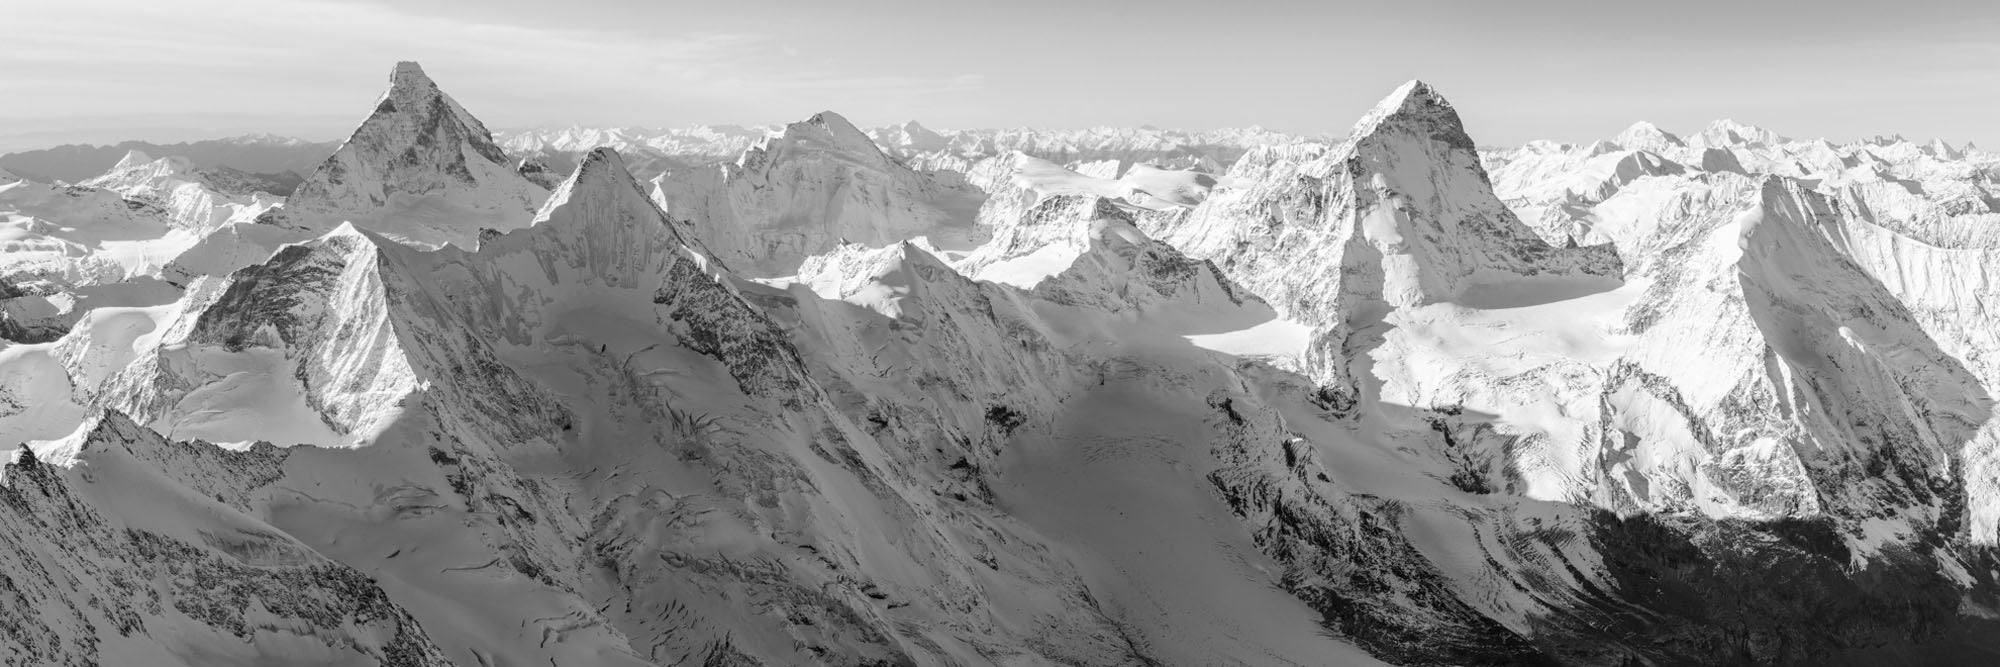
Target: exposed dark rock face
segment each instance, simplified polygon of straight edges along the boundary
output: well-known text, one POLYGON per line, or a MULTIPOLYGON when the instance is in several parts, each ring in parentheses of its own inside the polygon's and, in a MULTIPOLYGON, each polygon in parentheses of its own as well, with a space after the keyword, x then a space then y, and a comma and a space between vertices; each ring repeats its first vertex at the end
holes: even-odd
MULTIPOLYGON (((246 514, 246 494, 276 479, 285 454, 266 445, 236 454, 203 442, 170 442, 110 411, 85 434, 75 463, 66 468, 39 460, 31 451, 5 468, 0 494, 0 522, 8 536, 0 545, 0 653, 9 663, 74 666, 130 663, 153 651, 173 656, 197 639, 211 647, 231 645, 250 660, 286 660, 300 657, 256 646, 257 641, 284 637, 297 651, 312 645, 330 655, 410 667, 451 664, 413 618, 364 573, 325 558, 246 514), (209 525, 134 525, 130 503, 195 502, 226 518, 209 525)), ((178 660, 201 661, 200 655, 180 654, 178 660)))

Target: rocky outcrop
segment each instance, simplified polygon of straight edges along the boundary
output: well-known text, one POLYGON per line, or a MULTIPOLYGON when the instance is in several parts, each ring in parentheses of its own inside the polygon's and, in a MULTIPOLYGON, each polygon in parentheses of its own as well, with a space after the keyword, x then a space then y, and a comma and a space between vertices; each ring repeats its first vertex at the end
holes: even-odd
POLYGON ((53 665, 133 664, 200 665, 222 660, 249 662, 358 661, 387 665, 452 665, 408 611, 394 602, 368 574, 327 559, 256 517, 255 502, 278 477, 286 454, 267 445, 240 452, 224 451, 204 442, 169 442, 113 411, 82 425, 70 439, 23 452, 5 468, 0 513, 8 538, 0 543, 0 557, 10 576, 0 577, 1 655, 24 664, 53 665))
POLYGON ((343 222, 419 244, 473 246, 481 229, 509 230, 526 224, 546 192, 513 170, 513 163, 481 123, 444 92, 412 61, 397 64, 388 89, 353 134, 288 197, 281 217, 265 223, 326 229, 343 222))

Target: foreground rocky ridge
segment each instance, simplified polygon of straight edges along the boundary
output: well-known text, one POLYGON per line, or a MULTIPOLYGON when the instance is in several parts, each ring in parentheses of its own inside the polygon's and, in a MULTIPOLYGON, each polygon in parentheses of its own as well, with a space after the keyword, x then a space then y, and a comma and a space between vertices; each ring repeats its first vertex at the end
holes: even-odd
MULTIPOLYGON (((0 608, 37 628, 0 649, 66 664, 204 664, 230 659, 407 664, 1921 664, 1990 658, 1996 511, 1986 256, 1977 170, 1926 166, 1932 153, 1880 147, 1931 179, 1921 186, 1817 179, 1765 166, 1776 135, 1733 124, 1689 141, 1640 126, 1581 162, 1569 148, 1483 158, 1440 94, 1416 81, 1394 92, 1343 141, 1257 147, 1222 174, 1002 155, 983 169, 976 247, 939 247, 936 217, 881 215, 935 201, 940 182, 888 154, 937 141, 920 126, 875 141, 828 113, 747 150, 713 182, 641 180, 616 150, 583 152, 530 219, 440 247, 413 243, 393 216, 330 224, 227 272, 193 273, 166 304, 89 311, 57 341, 0 348, 0 430, 28 442, 5 479, 14 571, 61 572, 22 583, 0 608), (184 587, 127 600, 113 582, 163 576, 241 580, 222 592, 184 587), (814 233, 758 226, 792 207, 814 233), (1560 219, 1533 202, 1560 191, 1560 219)), ((520 162, 481 141, 478 122, 437 92, 429 115, 373 117, 363 127, 435 127, 444 158, 400 163, 395 151, 345 152, 346 173, 413 172, 409 182, 485 193, 485 166, 520 162)), ((391 198, 326 196, 380 214, 391 198)))

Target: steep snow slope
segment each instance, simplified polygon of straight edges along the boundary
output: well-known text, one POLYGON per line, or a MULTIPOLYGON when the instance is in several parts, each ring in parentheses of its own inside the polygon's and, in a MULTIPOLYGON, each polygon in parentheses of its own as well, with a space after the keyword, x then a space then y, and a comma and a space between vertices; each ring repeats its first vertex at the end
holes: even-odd
MULTIPOLYGON (((1799 626, 1805 607, 1767 608, 1766 631, 1825 642, 1813 648, 1734 643, 1744 660, 1799 661, 1899 644, 1954 657, 1977 622, 1961 616, 1939 638, 1919 618, 1991 596, 1988 577, 1965 574, 1990 557, 1967 518, 1986 515, 1984 470, 1991 458, 1988 391, 1843 247, 1849 213, 1895 203, 1884 185, 1846 209, 1806 191, 1825 181, 1751 179, 1742 168, 1689 170, 1648 154, 1532 146, 1518 155, 1552 155, 1564 162, 1513 173, 1521 191, 1560 192, 1589 224, 1574 233, 1540 230, 1562 243, 1610 243, 1618 249, 1551 249, 1501 209, 1453 116, 1425 109, 1450 108, 1414 84, 1364 118, 1351 142, 1318 156, 1310 150, 1254 152, 1236 165, 1227 189, 1191 212, 1145 213, 1140 222, 1264 296, 1292 317, 1320 325, 1306 362, 1319 408, 1350 416, 1365 439, 1385 438, 1418 458, 1407 464, 1471 493, 1560 503, 1555 515, 1504 508, 1456 529, 1413 515, 1395 522, 1439 570, 1435 574, 1473 614, 1498 621, 1548 655, 1584 665, 1628 659, 1677 662, 1745 601, 1709 591, 1701 613, 1672 610, 1670 600, 1634 587, 1660 578, 1662 563, 1633 555, 1649 548, 1704 554, 1712 565, 1670 576, 1694 588, 1781 560, 1815 573, 1816 584, 1792 584, 1794 593, 1843 600, 1833 625, 1799 626), (1362 222, 1347 245, 1319 255, 1365 259, 1334 273, 1297 254, 1301 227, 1373 191, 1405 197, 1395 227, 1370 224, 1366 206, 1352 216, 1362 222), (1433 551, 1425 534, 1466 530, 1504 538, 1510 551, 1541 544, 1556 556, 1478 564, 1433 551), (1662 616, 1650 621, 1595 610, 1597 590, 1662 616), (1362 174, 1348 188, 1316 193, 1330 162, 1362 174), (1487 210, 1498 224, 1457 224, 1441 234, 1409 223, 1458 218, 1487 210), (1590 514, 1592 506, 1663 517, 1634 523, 1590 514), (1817 542, 1791 546, 1768 536, 1807 526, 1817 542), (1641 637, 1680 637, 1653 643, 1604 640, 1607 628, 1641 637), (1903 556, 1924 542, 1954 545, 1926 558, 1903 556), (1557 522, 1567 533, 1519 523, 1530 515, 1557 522), (1557 562, 1581 578, 1551 585, 1557 562), (1873 584, 1884 577, 1909 582, 1907 590, 1873 584)), ((1381 654, 1435 661, 1458 643, 1388 634, 1368 646, 1381 654)), ((1262 546, 1293 568, 1354 550, 1354 546, 1262 546)), ((1739 127, 1704 140, 1761 149, 1778 140, 1739 127)), ((1247 506, 1296 523, 1303 505, 1266 499, 1247 506)), ((1679 140, 1640 126, 1626 140, 1668 151, 1679 140)), ((1422 627, 1406 610, 1380 615, 1400 627, 1422 627)))
MULTIPOLYGON (((1641 504, 1692 497, 1709 512, 1748 512, 1767 517, 1817 513, 1880 514, 1885 506, 1902 508, 1850 536, 1868 551, 1893 535, 1953 534, 1978 545, 1992 542, 1990 463, 1994 428, 1986 413, 1994 376, 1980 352, 1991 326, 1979 305, 1991 196, 1978 176, 1982 157, 1941 145, 1920 146, 1896 137, 1838 146, 1824 141, 1794 141, 1739 124, 1720 121, 1687 143, 1642 122, 1581 162, 1579 149, 1548 145, 1490 156, 1523 211, 1540 209, 1543 222, 1576 239, 1615 242, 1652 284, 1645 303, 1633 306, 1628 319, 1640 342, 1614 375, 1623 387, 1648 382, 1678 410, 1718 424, 1712 437, 1698 424, 1633 436, 1656 443, 1679 442, 1677 455, 1637 452, 1634 493, 1641 504), (1715 444, 1696 446, 1687 433, 1706 443, 1760 441, 1765 449, 1704 462, 1715 444), (1811 396, 1804 416, 1754 406, 1801 392, 1811 396), (1689 340, 1705 341, 1706 350, 1736 349, 1690 365, 1684 357, 1689 340), (1920 416, 1895 436, 1869 433, 1910 410, 1920 416), (1663 168, 1607 174, 1592 164, 1630 164, 1641 159, 1663 168), (1736 255, 1738 224, 1756 220, 1755 232, 1741 235, 1747 255, 1736 255), (1686 167, 1625 146, 1641 146, 1692 163, 1686 167), (1847 386, 1845 396, 1825 396, 1819 387, 1847 386), (1746 175, 1757 173, 1793 176, 1776 182, 1746 175), (1689 491, 1715 484, 1736 489, 1718 492, 1689 491), (1745 277, 1740 291, 1730 283, 1739 267, 1745 277), (1807 280, 1823 287, 1800 289, 1789 280, 1807 280), (1934 369, 1940 376, 1907 376, 1918 369, 1934 369), (1814 375, 1802 388, 1791 373, 1814 375), (1808 438, 1810 446, 1774 446, 1808 438), (1870 472, 1833 469, 1864 464, 1870 472), (1951 288, 1933 281, 1950 275, 1951 288)), ((1660 409, 1634 405, 1622 410, 1633 414, 1660 409)))
MULTIPOLYGON (((17 488, 70 484, 62 527, 18 519, 20 571, 88 568, 92 581, 151 580, 239 553, 239 532, 325 583, 309 609, 244 574, 252 593, 219 599, 257 614, 169 612, 209 599, 184 591, 156 614, 126 588, 46 578, 0 607, 63 645, 18 641, 17 654, 70 661, 347 662, 431 664, 1374 664, 1980 664, 1993 654, 1995 479, 1989 271, 1995 241, 1976 157, 1892 140, 1831 149, 1732 124, 1687 140, 1644 125, 1588 149, 1543 144, 1481 159, 1448 102, 1415 81, 1392 94, 1341 144, 1281 143, 1252 150, 1224 176, 1101 160, 1055 163, 1010 155, 967 178, 990 191, 975 219, 986 244, 933 242, 938 189, 835 116, 793 126, 701 180, 658 179, 650 196, 616 151, 585 152, 528 225, 479 234, 477 246, 412 247, 364 224, 331 225, 225 275, 195 276, 171 304, 94 311, 60 341, 0 348, 0 434, 30 443, 17 488), (1814 160, 1853 162, 1844 181, 1802 174, 1814 160), (92 442, 141 442, 134 467, 92 442), (1524 225, 1489 176, 1520 210, 1558 211, 1524 225), (33 600, 77 599, 51 615, 33 600)), ((357 170, 451 183, 454 160, 395 165, 396 154, 361 152, 357 170)), ((920 126, 877 139, 934 144, 920 126)))
POLYGON ((19 456, 5 467, 0 512, 8 539, 0 541, 0 560, 11 575, 0 581, 11 603, 0 606, 1 652, 12 663, 46 665, 189 665, 315 664, 326 665, 451 665, 420 625, 364 573, 326 558, 259 518, 253 507, 281 476, 286 454, 269 446, 233 453, 202 442, 172 443, 112 411, 83 422, 74 434, 19 456))
POLYGON ((1412 81, 1391 94, 1359 122, 1348 141, 1322 154, 1310 149, 1254 153, 1232 169, 1231 180, 1238 184, 1192 209, 1142 217, 1141 227, 1194 256, 1212 261, 1291 317, 1319 327, 1308 362, 1311 371, 1339 401, 1356 400, 1373 383, 1366 356, 1380 339, 1380 322, 1388 310, 1455 301, 1476 286, 1528 281, 1614 284, 1620 274, 1620 258, 1607 246, 1557 248, 1541 240, 1492 194, 1486 175, 1451 106, 1425 84, 1412 81))
MULTIPOLYGON (((196 288, 158 346, 86 394, 165 426, 220 411, 245 440, 291 437, 297 417, 258 424, 226 415, 240 400, 207 401, 250 375, 275 384, 259 395, 293 395, 338 438, 313 443, 360 448, 296 452, 264 511, 273 525, 327 556, 369 572, 452 658, 468 662, 754 660, 763 664, 879 661, 1141 664, 1151 649, 1122 628, 1147 617, 1100 609, 1072 563, 1036 531, 996 509, 981 477, 966 471, 991 459, 1023 413, 1045 413, 1056 394, 1035 401, 1014 389, 1076 365, 1048 343, 1020 347, 1008 342, 1047 328, 1019 294, 962 278, 918 252, 851 274, 867 285, 897 280, 911 289, 893 315, 737 281, 685 244, 609 151, 588 158, 530 228, 492 238, 478 250, 417 251, 349 227, 289 249, 217 286, 196 288), (895 377, 864 341, 897 329, 889 341, 907 370, 940 378, 917 396, 853 389, 895 377), (234 370, 254 359, 296 363, 296 369, 234 370), (817 322, 791 339, 774 320, 817 322), (985 397, 969 402, 937 403, 963 390, 985 397)), ((1227 577, 1215 584, 1257 595, 1261 585, 1227 577)))

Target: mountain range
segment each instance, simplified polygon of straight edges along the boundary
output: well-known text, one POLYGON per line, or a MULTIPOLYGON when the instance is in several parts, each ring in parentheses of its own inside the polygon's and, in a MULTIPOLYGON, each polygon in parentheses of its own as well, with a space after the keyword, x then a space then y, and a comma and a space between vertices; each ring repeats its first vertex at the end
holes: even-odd
POLYGON ((348 140, 313 148, 293 188, 211 145, 129 148, 97 174, 21 168, 0 182, 0 441, 13 449, 0 481, 0 662, 43 665, 1389 665, 1984 664, 2000 660, 2000 421, 1994 420, 2000 252, 2000 155, 1942 142, 1798 140, 1726 120, 1684 137, 1644 123, 1595 143, 1481 147, 1441 91, 1415 80, 1393 90, 1343 137, 1296 137, 1268 131, 860 129, 830 110, 781 127, 492 132, 413 63, 402 63, 348 140))

